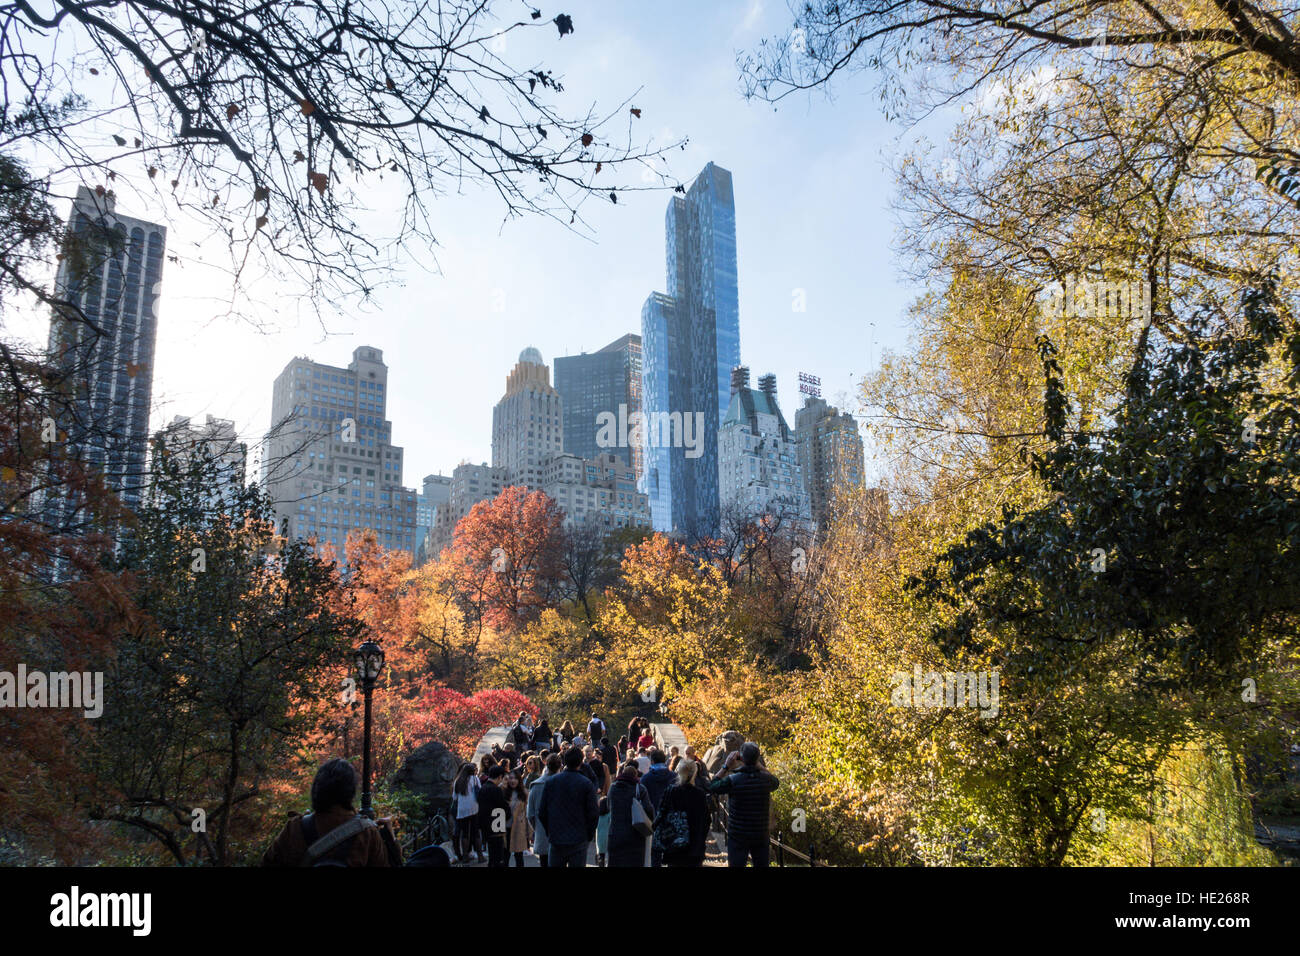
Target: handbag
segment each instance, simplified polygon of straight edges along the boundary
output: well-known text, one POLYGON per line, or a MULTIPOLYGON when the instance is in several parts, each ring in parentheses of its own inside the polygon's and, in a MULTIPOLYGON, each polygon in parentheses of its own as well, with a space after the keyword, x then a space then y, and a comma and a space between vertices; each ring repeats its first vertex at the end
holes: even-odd
POLYGON ((641 837, 646 837, 652 835, 653 827, 650 818, 647 814, 639 798, 639 793, 635 793, 631 803, 631 822, 633 830, 641 837))

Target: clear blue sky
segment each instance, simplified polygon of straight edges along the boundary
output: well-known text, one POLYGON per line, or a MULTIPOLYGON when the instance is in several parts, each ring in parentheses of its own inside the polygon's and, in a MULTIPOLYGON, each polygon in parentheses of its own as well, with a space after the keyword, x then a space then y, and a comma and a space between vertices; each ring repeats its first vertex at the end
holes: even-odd
MULTIPOLYGON (((855 382, 889 349, 904 343, 903 312, 918 290, 904 284, 895 264, 890 200, 894 185, 885 163, 904 131, 883 121, 870 76, 838 84, 833 102, 821 94, 787 100, 778 108, 742 99, 735 53, 790 28, 785 2, 750 0, 705 3, 669 0, 648 4, 583 1, 562 4, 576 25, 570 36, 547 35, 541 46, 548 67, 564 80, 563 113, 581 116, 591 103, 609 110, 635 91, 642 133, 660 142, 689 136, 688 147, 671 155, 671 171, 686 183, 710 160, 732 171, 735 181, 742 360, 757 374, 776 372, 782 407, 793 421, 798 371, 821 375, 827 399, 856 412, 855 382), (807 312, 793 312, 795 290, 802 290, 807 312)), ((541 218, 503 222, 503 209, 489 192, 473 191, 435 203, 437 272, 429 269, 429 250, 413 248, 403 264, 400 286, 382 289, 372 304, 331 320, 327 338, 313 318, 278 311, 273 289, 265 289, 265 333, 220 318, 219 292, 199 265, 204 240, 173 224, 168 248, 183 258, 164 273, 155 374, 156 427, 177 414, 231 417, 250 440, 268 427, 272 380, 295 354, 342 366, 358 344, 382 348, 390 368, 389 408, 394 442, 406 448, 404 483, 415 487, 426 473, 449 472, 460 460, 490 461, 491 410, 522 347, 534 345, 550 363, 557 356, 593 350, 639 326, 640 306, 650 291, 664 289, 664 192, 625 193, 619 204, 591 203, 585 208, 596 233, 594 241, 541 218)), ((13 329, 44 340, 46 318, 13 329)), ((156 212, 121 201, 121 212, 148 218, 156 212)))

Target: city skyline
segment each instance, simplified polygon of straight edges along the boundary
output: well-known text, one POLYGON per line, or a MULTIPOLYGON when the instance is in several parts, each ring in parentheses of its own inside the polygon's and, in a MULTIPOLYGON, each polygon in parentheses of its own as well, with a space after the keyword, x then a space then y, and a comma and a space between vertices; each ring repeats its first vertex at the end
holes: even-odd
MULTIPOLYGON (((551 365, 543 360, 540 351, 531 345, 525 347, 519 358, 522 365, 518 365, 508 378, 506 401, 524 382, 511 387, 510 382, 532 363, 543 371, 548 381, 543 385, 547 391, 559 394, 559 370, 566 367, 570 369, 568 376, 573 382, 572 388, 577 389, 581 381, 589 386, 593 380, 592 373, 597 367, 593 362, 602 359, 616 358, 626 381, 620 380, 613 392, 602 384, 601 395, 606 398, 605 392, 625 394, 632 402, 627 408, 629 415, 639 408, 643 389, 641 351, 642 336, 633 331, 622 335, 606 345, 591 352, 582 351, 578 356, 556 356, 555 363, 557 380, 554 386, 550 385, 551 365)), ((685 287, 687 283, 698 283, 713 288, 712 276, 706 282, 698 277, 688 278, 688 271, 700 265, 689 263, 690 257, 698 253, 699 240, 691 242, 678 235, 688 233, 690 219, 699 219, 699 214, 689 213, 691 205, 696 205, 688 191, 686 198, 675 196, 670 199, 665 219, 666 229, 665 237, 670 251, 668 285, 674 288, 685 287)), ((546 457, 563 451, 578 460, 596 458, 607 449, 569 448, 564 438, 584 426, 591 431, 591 445, 597 444, 599 413, 620 414, 604 408, 590 396, 586 397, 591 401, 583 401, 584 416, 581 422, 558 417, 550 425, 552 430, 547 448, 539 450, 531 461, 533 476, 524 482, 531 486, 540 485, 541 464, 546 457)), ((734 213, 730 173, 709 161, 694 182, 707 184, 708 204, 711 210, 719 187, 715 179, 719 176, 723 177, 726 206, 723 226, 725 234, 722 240, 724 246, 730 244, 730 248, 723 250, 725 278, 733 290, 738 282, 734 241, 734 213)), ((277 407, 283 404, 279 394, 281 384, 277 375, 276 396, 272 402, 272 425, 267 434, 254 439, 250 444, 255 450, 255 457, 248 461, 248 480, 266 483, 277 496, 283 489, 283 482, 268 480, 268 465, 273 463, 274 456, 268 457, 265 449, 278 446, 274 444, 276 439, 283 441, 282 425, 291 418, 282 408, 277 412, 277 407)), ((713 348, 697 363, 692 350, 692 364, 699 364, 704 371, 714 370, 719 377, 726 366, 727 395, 731 394, 732 373, 739 368, 738 318, 734 305, 727 306, 732 324, 725 334, 732 346, 724 356, 720 347, 713 348)), ((637 468, 637 476, 643 489, 649 480, 649 464, 658 460, 658 456, 673 454, 668 447, 654 447, 652 440, 636 447, 635 452, 618 448, 613 449, 616 454, 635 467, 645 460, 647 473, 642 475, 637 468)), ((701 436, 695 436, 694 441, 701 446, 685 457, 693 459, 700 457, 708 459, 700 465, 709 469, 710 477, 718 471, 719 453, 716 428, 710 428, 701 436)), ((418 530, 424 523, 418 520, 413 527, 402 527, 396 546, 414 553, 420 548, 422 537, 418 530)), ((492 426, 492 449, 493 467, 499 469, 504 467, 500 459, 503 451, 499 446, 502 439, 502 428, 499 423, 492 426)), ((696 525, 678 516, 660 519, 660 529, 681 532, 696 525)), ((678 300, 657 292, 651 294, 643 311, 643 331, 646 327, 645 310, 655 303, 666 304, 670 313, 678 300)), ((339 371, 325 362, 317 362, 310 356, 299 355, 289 362, 281 376, 297 361, 339 371)), ((444 463, 428 477, 440 476, 450 483, 455 467, 444 463)), ((96 198, 90 190, 84 189, 79 192, 77 209, 96 198)), ((718 394, 718 420, 726 416, 730 399, 723 403, 721 389, 718 394)), ((339 545, 346 534, 345 530, 340 537, 322 536, 322 541, 339 545)), ((98 204, 112 210, 114 203, 112 196, 98 204)), ((365 415, 359 415, 363 431, 368 431, 369 421, 365 415)), ((166 432, 173 425, 162 425, 149 433, 166 432)), ((277 508, 278 521, 290 516, 288 512, 277 508)), ((691 320, 684 315, 682 321, 687 332, 691 330, 691 320)), ((494 419, 500 418, 502 405, 499 401, 493 414, 494 419)), ((528 468, 505 468, 509 472, 528 473, 528 468)), ((462 455, 458 460, 462 464, 473 462, 470 457, 462 455)), ((152 356, 152 342, 141 344, 152 356)), ((600 364, 601 371, 608 372, 609 360, 600 364)), ((360 345, 354 352, 354 356, 369 348, 360 345)), ((702 310, 711 319, 714 312, 710 308, 702 310)), ((118 217, 130 222, 141 222, 129 217, 118 217)), ((722 502, 719 496, 719 507, 713 514, 720 514, 722 502)), ((386 421, 383 426, 385 431, 391 427, 391 423, 386 421)), ((230 427, 234 424, 225 419, 219 419, 230 427)), ((711 245, 716 246, 719 239, 710 240, 711 245)), ((694 308, 697 313, 702 311, 698 303, 694 308)), ((709 336, 719 334, 714 327, 709 336)), ((293 515, 295 522, 304 516, 293 515)), ((708 217, 712 229, 712 211, 708 217)), ((641 438, 653 437, 643 432, 641 438)), ((386 405, 386 394, 380 397, 386 405)), ((402 487, 403 493, 413 490, 402 487)), ((159 291, 160 286, 155 285, 154 292, 159 291)), ((649 496, 653 507, 654 495, 649 496)), ((383 350, 375 350, 381 357, 383 350)), ((715 478, 714 492, 718 491, 715 478)), ((706 378, 712 379, 712 371, 706 378)), ((209 412, 208 419, 215 418, 209 412)), ((381 521, 380 532, 384 533, 381 521)), ((680 448, 676 454, 683 454, 680 448)), ((314 462, 307 467, 315 467, 314 462)), ((297 501, 297 496, 289 496, 297 501)), ((713 255, 718 251, 711 249, 713 255)))
MULTIPOLYGON (((252 449, 267 431, 271 416, 264 386, 293 354, 326 361, 365 342, 385 349, 396 381, 391 414, 407 423, 410 476, 449 472, 460 460, 490 461, 490 406, 499 395, 498 371, 530 343, 551 358, 590 352, 639 328, 646 291, 663 286, 663 210, 672 188, 652 190, 634 175, 616 203, 586 204, 590 233, 577 233, 549 218, 502 220, 501 210, 490 195, 450 195, 438 203, 440 246, 399 258, 401 284, 379 288, 370 303, 340 302, 322 326, 303 302, 276 299, 277 286, 265 284, 258 309, 245 320, 226 316, 228 282, 211 253, 209 232, 179 213, 166 183, 118 176, 119 207, 172 222, 167 282, 161 304, 153 431, 177 414, 229 418, 252 449), (428 410, 463 406, 482 411, 460 424, 428 410), (452 365, 441 365, 439 355, 458 354, 452 365)), ((553 60, 573 95, 606 90, 634 95, 642 116, 628 132, 660 145, 687 139, 667 155, 673 175, 686 184, 710 159, 731 170, 744 187, 737 199, 741 311, 745 317, 745 358, 777 374, 783 393, 793 394, 798 371, 821 374, 829 400, 856 412, 856 382, 886 347, 903 343, 902 317, 911 296, 891 263, 884 148, 897 136, 873 110, 850 127, 816 101, 775 110, 746 103, 737 88, 733 50, 788 27, 783 10, 756 5, 730 10, 676 4, 615 17, 593 2, 570 5, 583 47, 548 41, 540 53, 553 60), (674 9, 698 22, 699 31, 677 36, 666 19, 674 9), (826 351, 806 333, 813 326, 843 347, 826 351)), ((42 313, 14 323, 31 340, 43 339, 48 318, 42 313)), ((398 204, 388 183, 379 183, 366 203, 377 211, 398 204)), ((383 219, 377 213, 364 219, 364 228, 382 237, 383 219)), ((76 184, 55 182, 56 195, 70 195, 76 184)))

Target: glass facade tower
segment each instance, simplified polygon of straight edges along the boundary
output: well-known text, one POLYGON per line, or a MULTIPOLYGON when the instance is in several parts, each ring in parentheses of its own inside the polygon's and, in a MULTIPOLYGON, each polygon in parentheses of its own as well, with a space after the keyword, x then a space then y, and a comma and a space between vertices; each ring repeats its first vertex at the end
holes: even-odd
POLYGON ((632 467, 638 478, 642 472, 642 447, 633 444, 604 447, 598 443, 601 414, 607 413, 617 419, 641 412, 642 340, 638 334, 627 334, 594 353, 555 358, 555 387, 562 399, 564 451, 584 459, 595 459, 604 454, 613 454, 632 467))
POLYGON ((656 446, 657 430, 648 427, 644 487, 650 499, 654 530, 694 535, 715 533, 719 519, 718 459, 717 450, 718 426, 729 405, 731 370, 740 364, 736 235, 733 184, 730 172, 710 162, 683 196, 673 196, 666 214, 667 295, 653 293, 642 308, 643 362, 643 403, 648 423, 662 416, 702 416, 699 453, 689 454, 682 442, 656 446))

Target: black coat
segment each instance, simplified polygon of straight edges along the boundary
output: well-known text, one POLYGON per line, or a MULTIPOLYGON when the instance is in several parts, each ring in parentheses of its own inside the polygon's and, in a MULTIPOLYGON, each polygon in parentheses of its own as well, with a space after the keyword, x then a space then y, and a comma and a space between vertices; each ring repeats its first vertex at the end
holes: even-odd
POLYGON ((615 775, 618 770, 619 755, 614 745, 607 743, 598 745, 602 758, 610 771, 611 775, 615 775))
POLYGON ((478 795, 479 809, 479 828, 488 837, 494 836, 505 837, 510 823, 510 809, 508 799, 505 793, 496 783, 488 782, 481 787, 478 795), (493 812, 499 809, 504 812, 497 817, 501 821, 500 828, 493 828, 493 812))
POLYGON ((596 788, 584 773, 567 769, 560 773, 549 777, 541 793, 537 814, 552 845, 574 845, 591 841, 594 837, 598 820, 596 788))
POLYGON ((643 786, 616 779, 611 786, 606 802, 611 816, 607 861, 609 867, 645 867, 645 853, 647 837, 640 836, 632 827, 631 810, 633 798, 640 800, 648 818, 653 820, 654 810, 648 794, 643 786))
POLYGON ((707 796, 704 791, 693 785, 673 784, 665 793, 658 809, 658 816, 665 819, 670 813, 680 812, 686 815, 690 841, 685 849, 675 852, 664 852, 664 862, 669 865, 700 866, 704 860, 709 832, 710 813, 707 796))
POLYGON ((715 794, 726 795, 728 799, 728 835, 749 839, 767 839, 769 835, 771 793, 779 787, 779 780, 772 774, 755 766, 743 766, 724 777, 714 780, 710 786, 710 791, 715 794))
POLYGON ((554 745, 553 735, 546 721, 542 721, 534 728, 533 737, 533 749, 540 751, 543 749, 552 749, 554 745))

